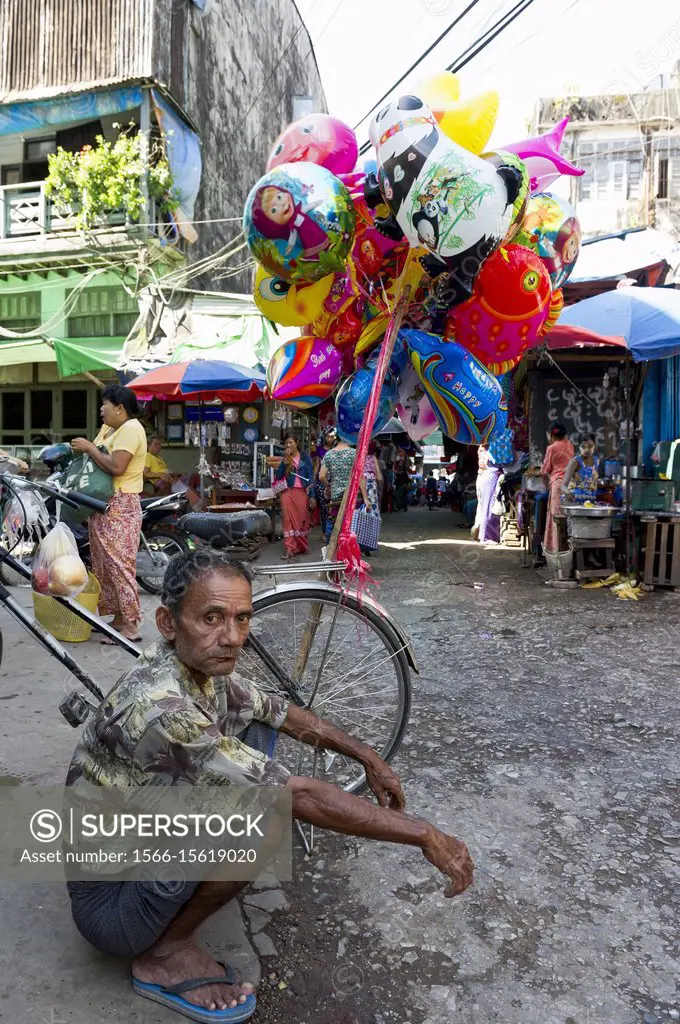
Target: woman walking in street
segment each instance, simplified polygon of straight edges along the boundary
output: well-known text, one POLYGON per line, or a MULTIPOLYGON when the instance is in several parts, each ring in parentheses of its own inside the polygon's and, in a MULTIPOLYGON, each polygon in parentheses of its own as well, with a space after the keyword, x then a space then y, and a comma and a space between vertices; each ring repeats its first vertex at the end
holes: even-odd
POLYGON ((547 449, 541 469, 541 473, 549 479, 549 491, 548 506, 544 539, 544 550, 550 553, 556 553, 559 549, 559 540, 557 527, 554 516, 559 514, 561 508, 562 486, 566 470, 575 453, 573 443, 567 438, 565 427, 560 423, 554 423, 548 435, 551 442, 547 449))
POLYGON ((473 539, 483 543, 487 542, 498 543, 500 539, 500 521, 498 516, 492 514, 491 508, 494 501, 501 469, 492 462, 487 445, 482 443, 478 450, 478 471, 476 484, 477 506, 475 522, 471 532, 473 539))
POLYGON ((284 457, 275 474, 275 482, 286 484, 280 492, 285 552, 284 558, 289 559, 308 552, 309 548, 309 535, 311 523, 310 512, 314 505, 314 476, 311 458, 305 453, 300 453, 296 439, 290 434, 284 438, 284 457))
MULTIPOLYGON (((365 508, 367 515, 372 517, 378 521, 378 537, 381 523, 380 504, 380 496, 383 480, 377 453, 377 443, 371 439, 364 464, 364 478, 365 508)), ((377 551, 377 547, 362 547, 362 553, 369 555, 377 551)))
MULTIPOLYGON (((114 493, 105 512, 93 514, 89 519, 89 533, 93 573, 100 583, 101 591, 99 610, 101 615, 114 615, 112 627, 131 640, 140 641, 139 628, 142 619, 136 577, 136 557, 139 546, 142 518, 140 498, 144 483, 143 478, 147 448, 145 431, 138 418, 137 398, 132 390, 118 385, 109 385, 102 392, 101 418, 104 424, 93 443, 83 437, 72 440, 73 449, 88 455, 97 466, 113 478, 114 493)), ((102 643, 114 643, 103 638, 102 643)))
MULTIPOLYGON (((330 540, 344 494, 350 479, 357 451, 339 438, 336 443, 324 456, 319 476, 320 482, 327 487, 328 507, 328 517, 326 531, 326 542, 330 540)), ((366 504, 365 477, 362 473, 360 484, 361 499, 366 504)))

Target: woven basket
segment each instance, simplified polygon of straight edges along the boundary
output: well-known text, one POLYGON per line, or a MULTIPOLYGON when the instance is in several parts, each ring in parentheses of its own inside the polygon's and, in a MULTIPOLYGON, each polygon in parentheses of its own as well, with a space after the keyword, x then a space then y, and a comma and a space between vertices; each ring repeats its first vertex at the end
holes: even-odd
MULTIPOLYGON (((89 624, 51 597, 33 592, 34 613, 36 619, 55 639, 65 642, 84 642, 90 639, 92 628, 89 624)), ((97 579, 92 573, 88 573, 88 581, 84 590, 75 598, 76 602, 92 613, 96 613, 100 595, 100 585, 97 579)))

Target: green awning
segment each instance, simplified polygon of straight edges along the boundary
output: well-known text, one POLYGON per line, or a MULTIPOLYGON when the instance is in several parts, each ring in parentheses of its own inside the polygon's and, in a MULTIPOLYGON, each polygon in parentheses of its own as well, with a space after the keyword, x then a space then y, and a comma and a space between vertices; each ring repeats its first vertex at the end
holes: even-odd
POLYGON ((0 339, 0 365, 5 366, 33 363, 57 363, 59 375, 63 378, 80 374, 88 371, 106 369, 116 369, 121 356, 124 338, 106 338, 70 339, 62 339, 54 338, 47 340, 39 338, 17 341, 0 339))
POLYGON ((172 363, 202 359, 221 359, 251 368, 259 364, 266 366, 273 352, 289 338, 300 335, 300 329, 279 328, 280 334, 264 316, 256 314, 230 317, 224 317, 218 341, 214 337, 203 340, 195 337, 177 344, 171 360, 172 363))

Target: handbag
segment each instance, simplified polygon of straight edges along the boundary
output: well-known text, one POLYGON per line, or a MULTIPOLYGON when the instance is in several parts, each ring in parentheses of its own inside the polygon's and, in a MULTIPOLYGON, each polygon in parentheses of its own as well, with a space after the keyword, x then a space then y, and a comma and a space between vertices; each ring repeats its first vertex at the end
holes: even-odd
POLYGON ((273 491, 276 496, 280 496, 287 488, 287 483, 284 477, 282 479, 274 481, 273 486, 273 491))
POLYGON ((352 524, 351 529, 356 535, 359 547, 374 550, 378 549, 381 524, 381 518, 368 512, 363 505, 354 511, 352 519, 352 524))
MULTIPOLYGON (((113 477, 97 466, 92 457, 84 453, 72 461, 67 468, 61 484, 62 489, 78 492, 107 503, 114 494, 114 488, 113 477)), ((67 522, 81 523, 91 515, 93 510, 86 508, 72 509, 61 502, 60 520, 67 522)), ((105 447, 99 447, 100 452, 108 453, 105 447)))

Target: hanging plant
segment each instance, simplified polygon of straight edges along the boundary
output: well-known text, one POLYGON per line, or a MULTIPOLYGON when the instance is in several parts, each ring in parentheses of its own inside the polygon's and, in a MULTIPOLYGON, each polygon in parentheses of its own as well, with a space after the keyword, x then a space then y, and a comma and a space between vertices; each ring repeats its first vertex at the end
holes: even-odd
POLYGON ((171 212, 178 207, 172 174, 159 142, 155 142, 146 159, 142 149, 143 135, 121 133, 113 144, 100 135, 96 137, 96 147, 86 146, 78 152, 69 152, 60 147, 56 153, 48 156, 49 171, 45 186, 46 195, 51 198, 60 215, 68 217, 77 229, 88 230, 105 223, 108 216, 114 212, 123 211, 128 222, 139 222, 145 212, 144 182, 146 178, 149 197, 157 200, 160 214, 171 212))

